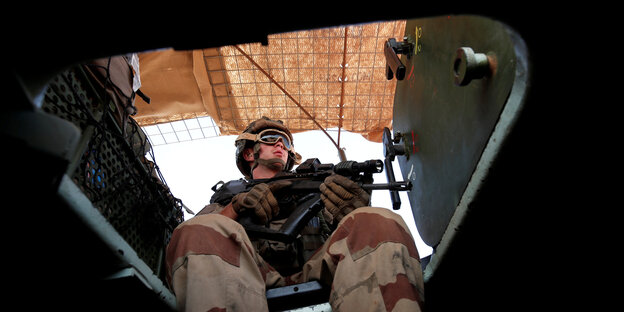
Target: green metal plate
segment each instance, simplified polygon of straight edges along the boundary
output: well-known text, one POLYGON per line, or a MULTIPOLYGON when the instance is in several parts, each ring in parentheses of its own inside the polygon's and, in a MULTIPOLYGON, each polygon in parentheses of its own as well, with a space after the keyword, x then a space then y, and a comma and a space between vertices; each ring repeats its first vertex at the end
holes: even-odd
POLYGON ((514 80, 517 61, 510 33, 505 25, 485 17, 469 16, 445 16, 441 17, 411 20, 407 22, 405 36, 415 45, 414 52, 408 56, 402 55, 401 59, 407 69, 405 79, 397 83, 394 107, 393 131, 404 134, 404 141, 408 151, 407 157, 398 157, 403 178, 412 182, 414 187, 409 193, 409 199, 419 233, 428 246, 436 246, 440 241, 472 175, 509 96, 514 80), (490 58, 491 75, 471 81, 467 86, 455 85, 457 50, 461 47, 470 47, 477 53, 484 53, 490 58))

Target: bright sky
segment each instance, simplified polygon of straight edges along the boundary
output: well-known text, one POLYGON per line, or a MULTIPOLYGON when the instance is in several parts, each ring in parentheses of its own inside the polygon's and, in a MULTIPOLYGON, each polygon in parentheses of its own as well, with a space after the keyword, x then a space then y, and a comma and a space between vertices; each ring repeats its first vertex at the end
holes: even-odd
MULTIPOLYGON (((239 179, 243 176, 236 167, 234 141, 236 136, 221 136, 169 144, 153 146, 154 159, 171 191, 175 197, 181 199, 184 204, 194 212, 200 211, 209 201, 213 193, 211 187, 221 180, 225 182, 239 179)), ((321 163, 331 163, 335 164, 340 161, 335 147, 326 135, 319 131, 309 131, 307 132, 294 134, 294 142, 295 150, 302 156, 303 160, 310 158, 318 158, 321 163)), ((376 159, 383 160, 383 144, 370 142, 358 134, 341 131, 340 145, 345 148, 345 152, 348 160, 361 161, 376 159)), ((396 212, 401 215, 409 227, 421 257, 429 256, 433 250, 423 242, 417 231, 406 192, 400 192, 401 208, 396 212)), ((388 190, 374 190, 371 199, 373 206, 391 209, 391 202, 388 190)), ((385 171, 374 175, 374 183, 387 183, 385 171)), ((397 181, 403 181, 397 160, 393 165, 397 181)), ((330 133, 337 142, 337 131, 330 131, 330 133)), ((185 213, 185 220, 193 216, 185 213)))

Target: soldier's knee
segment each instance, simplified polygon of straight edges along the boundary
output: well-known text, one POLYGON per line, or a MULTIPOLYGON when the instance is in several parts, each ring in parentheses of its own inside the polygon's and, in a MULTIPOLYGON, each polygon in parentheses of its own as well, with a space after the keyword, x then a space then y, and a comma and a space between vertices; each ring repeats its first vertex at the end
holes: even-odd
POLYGON ((350 213, 346 215, 342 220, 347 219, 351 217, 354 217, 360 214, 367 214, 370 219, 384 218, 393 220, 409 232, 408 228, 401 216, 389 209, 376 207, 366 206, 368 207, 361 207, 356 209, 350 213))
POLYGON ((361 207, 356 209, 352 212, 353 214, 364 213, 368 213, 377 214, 386 217, 397 216, 399 215, 395 213, 391 210, 390 209, 377 207, 368 206, 366 207, 361 207))
POLYGON ((188 255, 214 255, 219 257, 224 261, 235 266, 239 266, 241 246, 245 245, 250 246, 249 239, 241 225, 227 217, 214 214, 216 215, 201 215, 188 220, 179 225, 174 231, 166 251, 166 257, 167 263, 172 272, 183 262, 188 255))
POLYGON ((242 230, 244 231, 243 227, 239 223, 232 219, 222 215, 214 213, 215 214, 205 214, 196 216, 182 223, 179 227, 186 225, 201 225, 217 229, 221 229, 228 232, 239 232, 242 230))
POLYGON ((387 242, 399 243, 406 246, 411 256, 419 259, 418 253, 412 236, 407 226, 401 216, 386 208, 366 207, 362 207, 355 210, 343 218, 339 224, 335 233, 335 239, 346 238, 347 244, 352 252, 365 247, 365 246, 374 247, 387 242))

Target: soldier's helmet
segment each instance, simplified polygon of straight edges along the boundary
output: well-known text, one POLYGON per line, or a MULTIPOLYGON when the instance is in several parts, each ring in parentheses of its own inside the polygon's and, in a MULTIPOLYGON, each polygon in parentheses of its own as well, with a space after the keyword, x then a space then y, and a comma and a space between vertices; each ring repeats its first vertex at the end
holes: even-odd
POLYGON ((288 159, 283 171, 290 171, 294 165, 301 163, 301 156, 295 152, 292 135, 289 129, 285 126, 281 120, 273 120, 265 116, 250 123, 244 131, 236 138, 235 142, 236 150, 235 154, 237 167, 245 177, 251 178, 251 169, 248 163, 243 156, 243 152, 246 148, 250 148, 259 143, 274 144, 281 140, 285 148, 288 152, 288 159))

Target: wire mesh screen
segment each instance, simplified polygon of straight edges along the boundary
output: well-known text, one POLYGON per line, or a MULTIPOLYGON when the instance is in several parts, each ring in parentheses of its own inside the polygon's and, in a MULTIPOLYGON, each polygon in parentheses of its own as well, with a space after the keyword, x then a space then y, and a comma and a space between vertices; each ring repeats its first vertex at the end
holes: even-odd
POLYGON ((292 131, 301 131, 319 129, 304 111, 305 110, 325 128, 339 127, 352 132, 367 134, 373 129, 381 129, 385 126, 391 127, 392 110, 396 80, 387 81, 385 71, 386 67, 382 44, 389 38, 403 38, 404 21, 389 22, 340 27, 269 35, 267 46, 252 44, 222 47, 215 51, 204 50, 204 57, 213 88, 223 132, 237 133, 250 122, 263 115, 283 120, 292 131))
POLYGON ((194 117, 210 115, 218 126, 222 135, 238 134, 252 121, 264 116, 282 120, 294 132, 332 128, 338 128, 361 134, 370 140, 380 142, 383 127, 391 127, 396 80, 386 80, 386 62, 383 51, 384 42, 390 38, 402 40, 406 21, 401 20, 268 35, 267 44, 253 43, 188 51, 159 51, 140 55, 142 88, 149 95, 154 95, 149 105, 138 99, 138 112, 136 119, 142 127, 150 125, 194 117))

